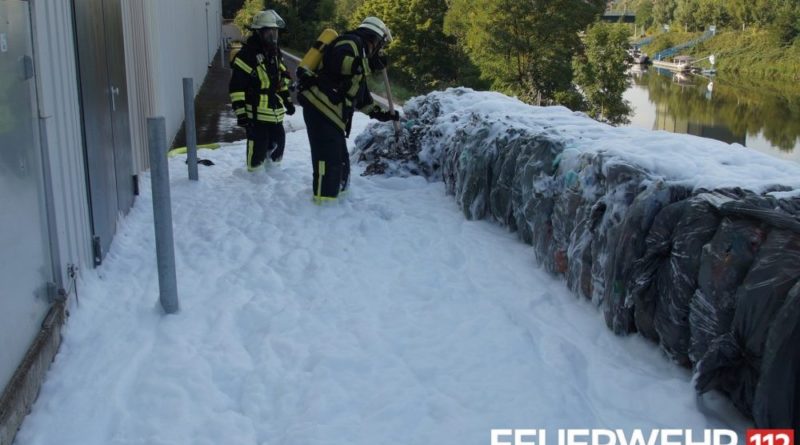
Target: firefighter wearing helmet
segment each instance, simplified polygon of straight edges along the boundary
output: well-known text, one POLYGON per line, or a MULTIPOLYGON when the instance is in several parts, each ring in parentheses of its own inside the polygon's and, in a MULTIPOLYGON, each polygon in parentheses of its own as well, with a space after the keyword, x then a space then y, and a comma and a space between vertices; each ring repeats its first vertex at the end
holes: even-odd
POLYGON ((297 99, 303 107, 303 113, 311 149, 313 173, 313 192, 315 202, 320 203, 335 199, 348 187, 350 167, 349 155, 346 143, 354 111, 358 110, 380 121, 399 120, 397 111, 388 112, 375 103, 367 85, 367 77, 371 72, 385 69, 387 61, 381 50, 392 40, 391 33, 383 21, 376 17, 367 17, 358 27, 339 36, 324 48, 320 64, 309 72, 305 70, 299 80, 301 89, 297 99))
POLYGON ((264 10, 255 15, 251 25, 252 34, 232 61, 232 75, 229 86, 229 90, 232 107, 237 117, 237 124, 246 130, 247 138, 247 155, 246 164, 249 171, 259 170, 267 161, 278 162, 282 159, 285 143, 285 134, 283 123, 285 114, 294 115, 295 108, 292 102, 289 87, 292 81, 289 73, 284 63, 278 43, 279 29, 285 28, 285 21, 273 10, 264 10))

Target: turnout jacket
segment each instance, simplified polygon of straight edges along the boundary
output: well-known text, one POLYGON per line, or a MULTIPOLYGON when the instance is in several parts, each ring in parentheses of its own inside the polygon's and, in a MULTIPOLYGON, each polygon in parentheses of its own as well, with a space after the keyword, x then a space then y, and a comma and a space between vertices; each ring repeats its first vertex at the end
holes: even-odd
POLYGON ((267 51, 262 45, 257 35, 253 35, 249 38, 235 57, 232 63, 232 75, 229 86, 230 99, 235 114, 240 118, 245 116, 254 121, 274 123, 279 123, 283 121, 285 113, 284 103, 292 102, 289 90, 291 78, 279 50, 267 51))
POLYGON ((371 74, 366 51, 366 46, 358 31, 351 31, 340 36, 331 43, 325 50, 320 66, 315 73, 316 77, 315 81, 301 91, 299 99, 303 106, 312 106, 348 135, 353 113, 356 109, 368 114, 382 109, 375 104, 367 85, 367 75, 371 74))

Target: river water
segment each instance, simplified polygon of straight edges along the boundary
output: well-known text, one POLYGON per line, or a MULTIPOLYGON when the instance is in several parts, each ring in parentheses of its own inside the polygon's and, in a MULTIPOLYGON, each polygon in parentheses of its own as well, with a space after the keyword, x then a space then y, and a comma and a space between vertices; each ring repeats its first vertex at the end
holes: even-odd
POLYGON ((631 72, 631 85, 624 95, 634 109, 629 125, 642 128, 690 134, 743 145, 779 158, 800 163, 800 92, 788 85, 749 84, 720 77, 710 78, 695 74, 677 75, 650 67, 643 71, 636 66, 631 72))

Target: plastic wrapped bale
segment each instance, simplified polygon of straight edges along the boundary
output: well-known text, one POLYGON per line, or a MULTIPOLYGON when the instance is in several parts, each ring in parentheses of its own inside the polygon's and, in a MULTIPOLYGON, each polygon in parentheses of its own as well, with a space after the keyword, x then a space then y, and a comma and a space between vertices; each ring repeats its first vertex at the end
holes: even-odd
POLYGON ((553 175, 558 167, 557 162, 558 156, 563 150, 563 145, 546 137, 538 136, 524 136, 530 142, 522 152, 527 159, 516 176, 513 197, 515 201, 515 208, 514 212, 520 234, 523 240, 529 240, 534 249, 535 255, 542 265, 547 258, 552 258, 552 227, 551 216, 555 197, 560 191, 553 175), (520 200, 517 208, 516 198, 520 200))
POLYGON ((422 175, 428 177, 434 174, 429 166, 422 166, 418 156, 419 144, 416 137, 412 133, 418 133, 422 130, 409 125, 403 129, 401 137, 396 137, 394 128, 390 125, 384 124, 374 124, 369 127, 355 139, 355 150, 352 157, 356 162, 366 163, 365 175, 381 174, 387 176, 399 176, 404 177, 414 175, 422 175))
POLYGON ((597 160, 602 166, 605 193, 598 204, 603 211, 602 217, 598 225, 592 244, 592 255, 594 259, 592 267, 592 301, 598 305, 605 304, 604 300, 607 292, 606 285, 609 281, 609 267, 614 261, 617 243, 621 234, 623 220, 636 196, 641 192, 643 182, 647 177, 647 173, 639 167, 618 158, 608 159, 598 154, 597 160))
POLYGON ((528 198, 524 206, 525 218, 532 234, 532 244, 537 261, 545 269, 551 271, 555 270, 554 259, 555 246, 553 240, 553 225, 552 216, 556 198, 562 193, 563 182, 557 180, 555 175, 563 148, 561 144, 545 139, 536 139, 540 141, 533 156, 528 163, 529 169, 537 170, 540 160, 547 168, 534 177, 530 184, 531 190, 525 194, 528 198))
POLYGON ((554 255, 549 272, 556 274, 566 274, 568 270, 568 252, 570 245, 570 237, 575 226, 577 217, 584 203, 584 193, 581 175, 583 169, 591 164, 591 157, 573 150, 566 149, 561 155, 558 163, 559 167, 556 173, 557 180, 561 182, 562 191, 555 199, 552 218, 554 255))
POLYGON ((490 207, 491 213, 494 219, 513 230, 517 228, 514 216, 512 198, 514 181, 517 170, 521 152, 524 145, 524 138, 513 137, 518 130, 510 130, 512 138, 508 142, 498 147, 498 155, 495 165, 492 170, 493 175, 490 196, 490 207))
POLYGON ((764 350, 773 322, 787 299, 789 292, 800 280, 800 234, 788 230, 774 229, 769 234, 761 247, 751 268, 736 295, 737 303, 731 331, 714 339, 696 368, 696 387, 700 394, 716 388, 728 395, 736 407, 748 416, 752 415, 752 411, 756 387, 759 381, 764 350))
POLYGON ((673 233, 678 224, 689 205, 689 199, 680 199, 667 206, 657 214, 650 230, 645 239, 645 253, 643 257, 635 262, 633 267, 630 294, 634 307, 634 316, 636 327, 640 334, 649 339, 658 342, 659 336, 655 326, 655 318, 659 302, 659 296, 666 287, 670 286, 669 270, 667 266, 671 254, 673 233))
POLYGON ((467 119, 467 125, 460 124, 439 143, 443 147, 442 156, 442 177, 445 184, 447 193, 456 196, 459 203, 458 195, 463 187, 464 169, 471 168, 470 164, 474 164, 475 159, 480 157, 484 146, 494 142, 490 125, 479 114, 471 113, 467 119))
POLYGON ((707 351, 709 343, 715 338, 729 331, 736 305, 735 295, 737 289, 742 283, 754 261, 756 255, 768 232, 768 227, 754 219, 725 217, 711 241, 703 247, 698 276, 698 288, 690 306, 690 316, 691 340, 689 357, 692 363, 697 363, 707 351))
POLYGON ((753 405, 753 415, 756 425, 761 428, 778 428, 783 429, 794 428, 796 437, 800 435, 800 347, 800 281, 789 292, 786 300, 774 320, 767 338, 762 361, 760 378, 755 393, 753 405))
MULTIPOLYGON (((529 176, 534 173, 529 170, 528 163, 534 154, 538 142, 533 138, 521 138, 517 140, 519 148, 515 165, 516 165, 513 175, 511 201, 511 207, 513 220, 518 232, 518 237, 531 246, 533 237, 532 232, 525 219, 524 206, 528 196, 522 193, 529 193, 531 188, 529 182, 526 182, 526 171, 529 176)), ((527 181, 532 181, 531 177, 527 177, 527 181)))
POLYGON ((800 200, 795 199, 789 200, 779 200, 770 196, 761 196, 748 193, 742 198, 734 200, 727 200, 720 204, 720 212, 724 215, 728 215, 740 217, 750 217, 761 221, 775 228, 790 230, 800 233, 800 222, 795 215, 800 214, 800 200))
POLYGON ((582 154, 578 176, 580 195, 580 202, 574 216, 574 225, 569 234, 567 253, 568 264, 567 279, 567 286, 578 295, 590 300, 592 295, 592 242, 599 223, 605 209, 605 205, 597 205, 604 191, 601 186, 602 180, 602 175, 598 164, 591 162, 593 156, 586 154, 582 154))
POLYGON ((721 218, 705 192, 689 199, 689 204, 681 219, 675 227, 669 263, 663 266, 668 268, 670 285, 659 289, 659 300, 655 315, 655 327, 658 332, 661 347, 668 355, 672 359, 683 366, 690 367, 691 363, 689 359, 690 330, 689 315, 691 301, 697 288, 697 279, 703 246, 712 239, 719 226, 721 218))
POLYGON ((635 332, 636 328, 634 320, 634 302, 630 292, 631 282, 635 262, 644 256, 646 251, 646 245, 645 241, 657 214, 666 206, 670 204, 672 199, 672 192, 667 184, 662 181, 653 182, 633 200, 619 228, 619 237, 614 247, 614 254, 607 265, 609 280, 606 290, 603 307, 606 324, 617 334, 623 334, 635 332))
POLYGON ((487 215, 490 190, 490 172, 497 156, 496 141, 492 135, 492 128, 485 123, 480 127, 461 128, 448 146, 445 164, 445 179, 455 181, 449 188, 453 190, 456 201, 468 220, 482 219, 487 215))

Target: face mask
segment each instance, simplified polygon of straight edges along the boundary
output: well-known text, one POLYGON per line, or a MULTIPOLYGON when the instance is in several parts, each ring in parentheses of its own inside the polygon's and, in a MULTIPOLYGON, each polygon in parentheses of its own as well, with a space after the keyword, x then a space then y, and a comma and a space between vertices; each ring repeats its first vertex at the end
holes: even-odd
POLYGON ((278 42, 278 29, 274 28, 263 28, 259 30, 259 35, 261 39, 264 44, 272 46, 276 46, 278 42))

